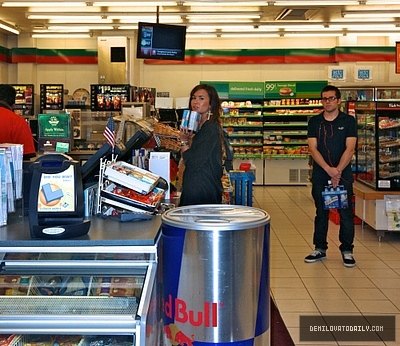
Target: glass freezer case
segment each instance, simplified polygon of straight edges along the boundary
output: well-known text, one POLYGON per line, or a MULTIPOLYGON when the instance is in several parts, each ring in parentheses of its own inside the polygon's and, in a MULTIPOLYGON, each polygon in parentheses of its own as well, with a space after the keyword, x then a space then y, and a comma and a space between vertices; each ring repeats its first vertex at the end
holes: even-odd
MULTIPOLYGON (((142 235, 146 237, 151 231, 141 231, 138 238, 138 229, 143 228, 143 224, 128 225, 117 223, 113 220, 93 218, 94 226, 86 237, 60 242, 27 239, 3 241, 0 250, 1 263, 0 270, 0 334, 14 335, 20 338, 18 345, 47 344, 39 341, 51 339, 50 345, 54 345, 58 340, 71 340, 68 345, 110 344, 110 339, 112 345, 159 346, 161 335, 158 328, 160 321, 157 262, 157 245, 141 245, 149 242, 148 238, 139 239, 142 235), (116 236, 114 241, 106 234, 106 230, 116 236)), ((159 226, 156 221, 146 221, 145 227, 159 226)), ((154 235, 158 231, 154 228, 154 235)))

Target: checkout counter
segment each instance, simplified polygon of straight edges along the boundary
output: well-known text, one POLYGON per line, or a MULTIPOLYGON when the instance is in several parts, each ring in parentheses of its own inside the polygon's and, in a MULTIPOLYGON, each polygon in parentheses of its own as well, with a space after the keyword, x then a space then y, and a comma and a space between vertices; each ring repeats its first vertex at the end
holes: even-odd
MULTIPOLYGON (((361 219, 361 223, 363 228, 365 223, 374 229, 377 233, 380 242, 385 233, 391 231, 395 231, 397 230, 391 230, 387 213, 385 199, 391 196, 400 196, 400 191, 376 191, 361 183, 356 181, 353 185, 353 190, 355 197, 355 215, 361 219)), ((400 231, 399 227, 397 231, 400 231)))
POLYGON ((120 222, 112 218, 91 217, 90 233, 78 238, 64 239, 31 239, 28 218, 24 217, 0 229, 0 248, 2 259, 0 282, 0 334, 18 334, 27 343, 37 339, 39 335, 66 335, 77 334, 83 338, 99 334, 100 339, 105 335, 139 346, 159 344, 160 333, 157 327, 161 319, 158 274, 158 242, 161 230, 161 216, 155 215, 150 220, 129 222, 120 222))

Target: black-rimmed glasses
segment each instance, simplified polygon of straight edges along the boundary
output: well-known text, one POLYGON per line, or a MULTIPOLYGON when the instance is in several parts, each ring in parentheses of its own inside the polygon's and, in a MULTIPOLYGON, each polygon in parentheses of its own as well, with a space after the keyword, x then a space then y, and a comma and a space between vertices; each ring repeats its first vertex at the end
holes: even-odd
POLYGON ((332 96, 330 97, 324 97, 321 99, 323 103, 324 102, 329 102, 327 101, 332 102, 334 101, 338 98, 333 96, 332 96))

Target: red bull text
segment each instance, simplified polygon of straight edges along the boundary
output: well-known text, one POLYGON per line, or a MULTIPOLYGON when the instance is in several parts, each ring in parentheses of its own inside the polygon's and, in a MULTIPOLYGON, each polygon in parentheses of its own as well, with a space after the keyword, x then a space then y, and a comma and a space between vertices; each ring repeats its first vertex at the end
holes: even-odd
POLYGON ((168 318, 175 319, 175 321, 183 324, 188 323, 193 326, 197 327, 202 325, 206 327, 217 327, 218 322, 217 315, 217 303, 204 302, 204 305, 202 311, 195 311, 188 309, 186 302, 182 300, 177 298, 173 299, 170 294, 167 302, 164 302, 164 313, 168 318), (173 311, 175 311, 175 316, 173 316, 173 311))

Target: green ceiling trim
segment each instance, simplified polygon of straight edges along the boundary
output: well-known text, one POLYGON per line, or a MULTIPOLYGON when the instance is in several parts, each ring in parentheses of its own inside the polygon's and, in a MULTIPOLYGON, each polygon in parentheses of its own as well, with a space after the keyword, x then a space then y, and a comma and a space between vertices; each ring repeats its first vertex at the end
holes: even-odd
MULTIPOLYGON (((395 47, 388 46, 380 47, 372 47, 356 46, 354 47, 316 48, 276 49, 190 49, 186 50, 186 57, 184 61, 177 61, 155 60, 146 59, 145 64, 248 64, 283 64, 330 63, 348 62, 369 61, 387 61, 391 62, 395 61, 395 47)), ((96 49, 58 49, 22 48, 13 48, 9 49, 0 46, 0 62, 17 63, 60 64, 97 64, 98 60, 98 53, 96 49)))

